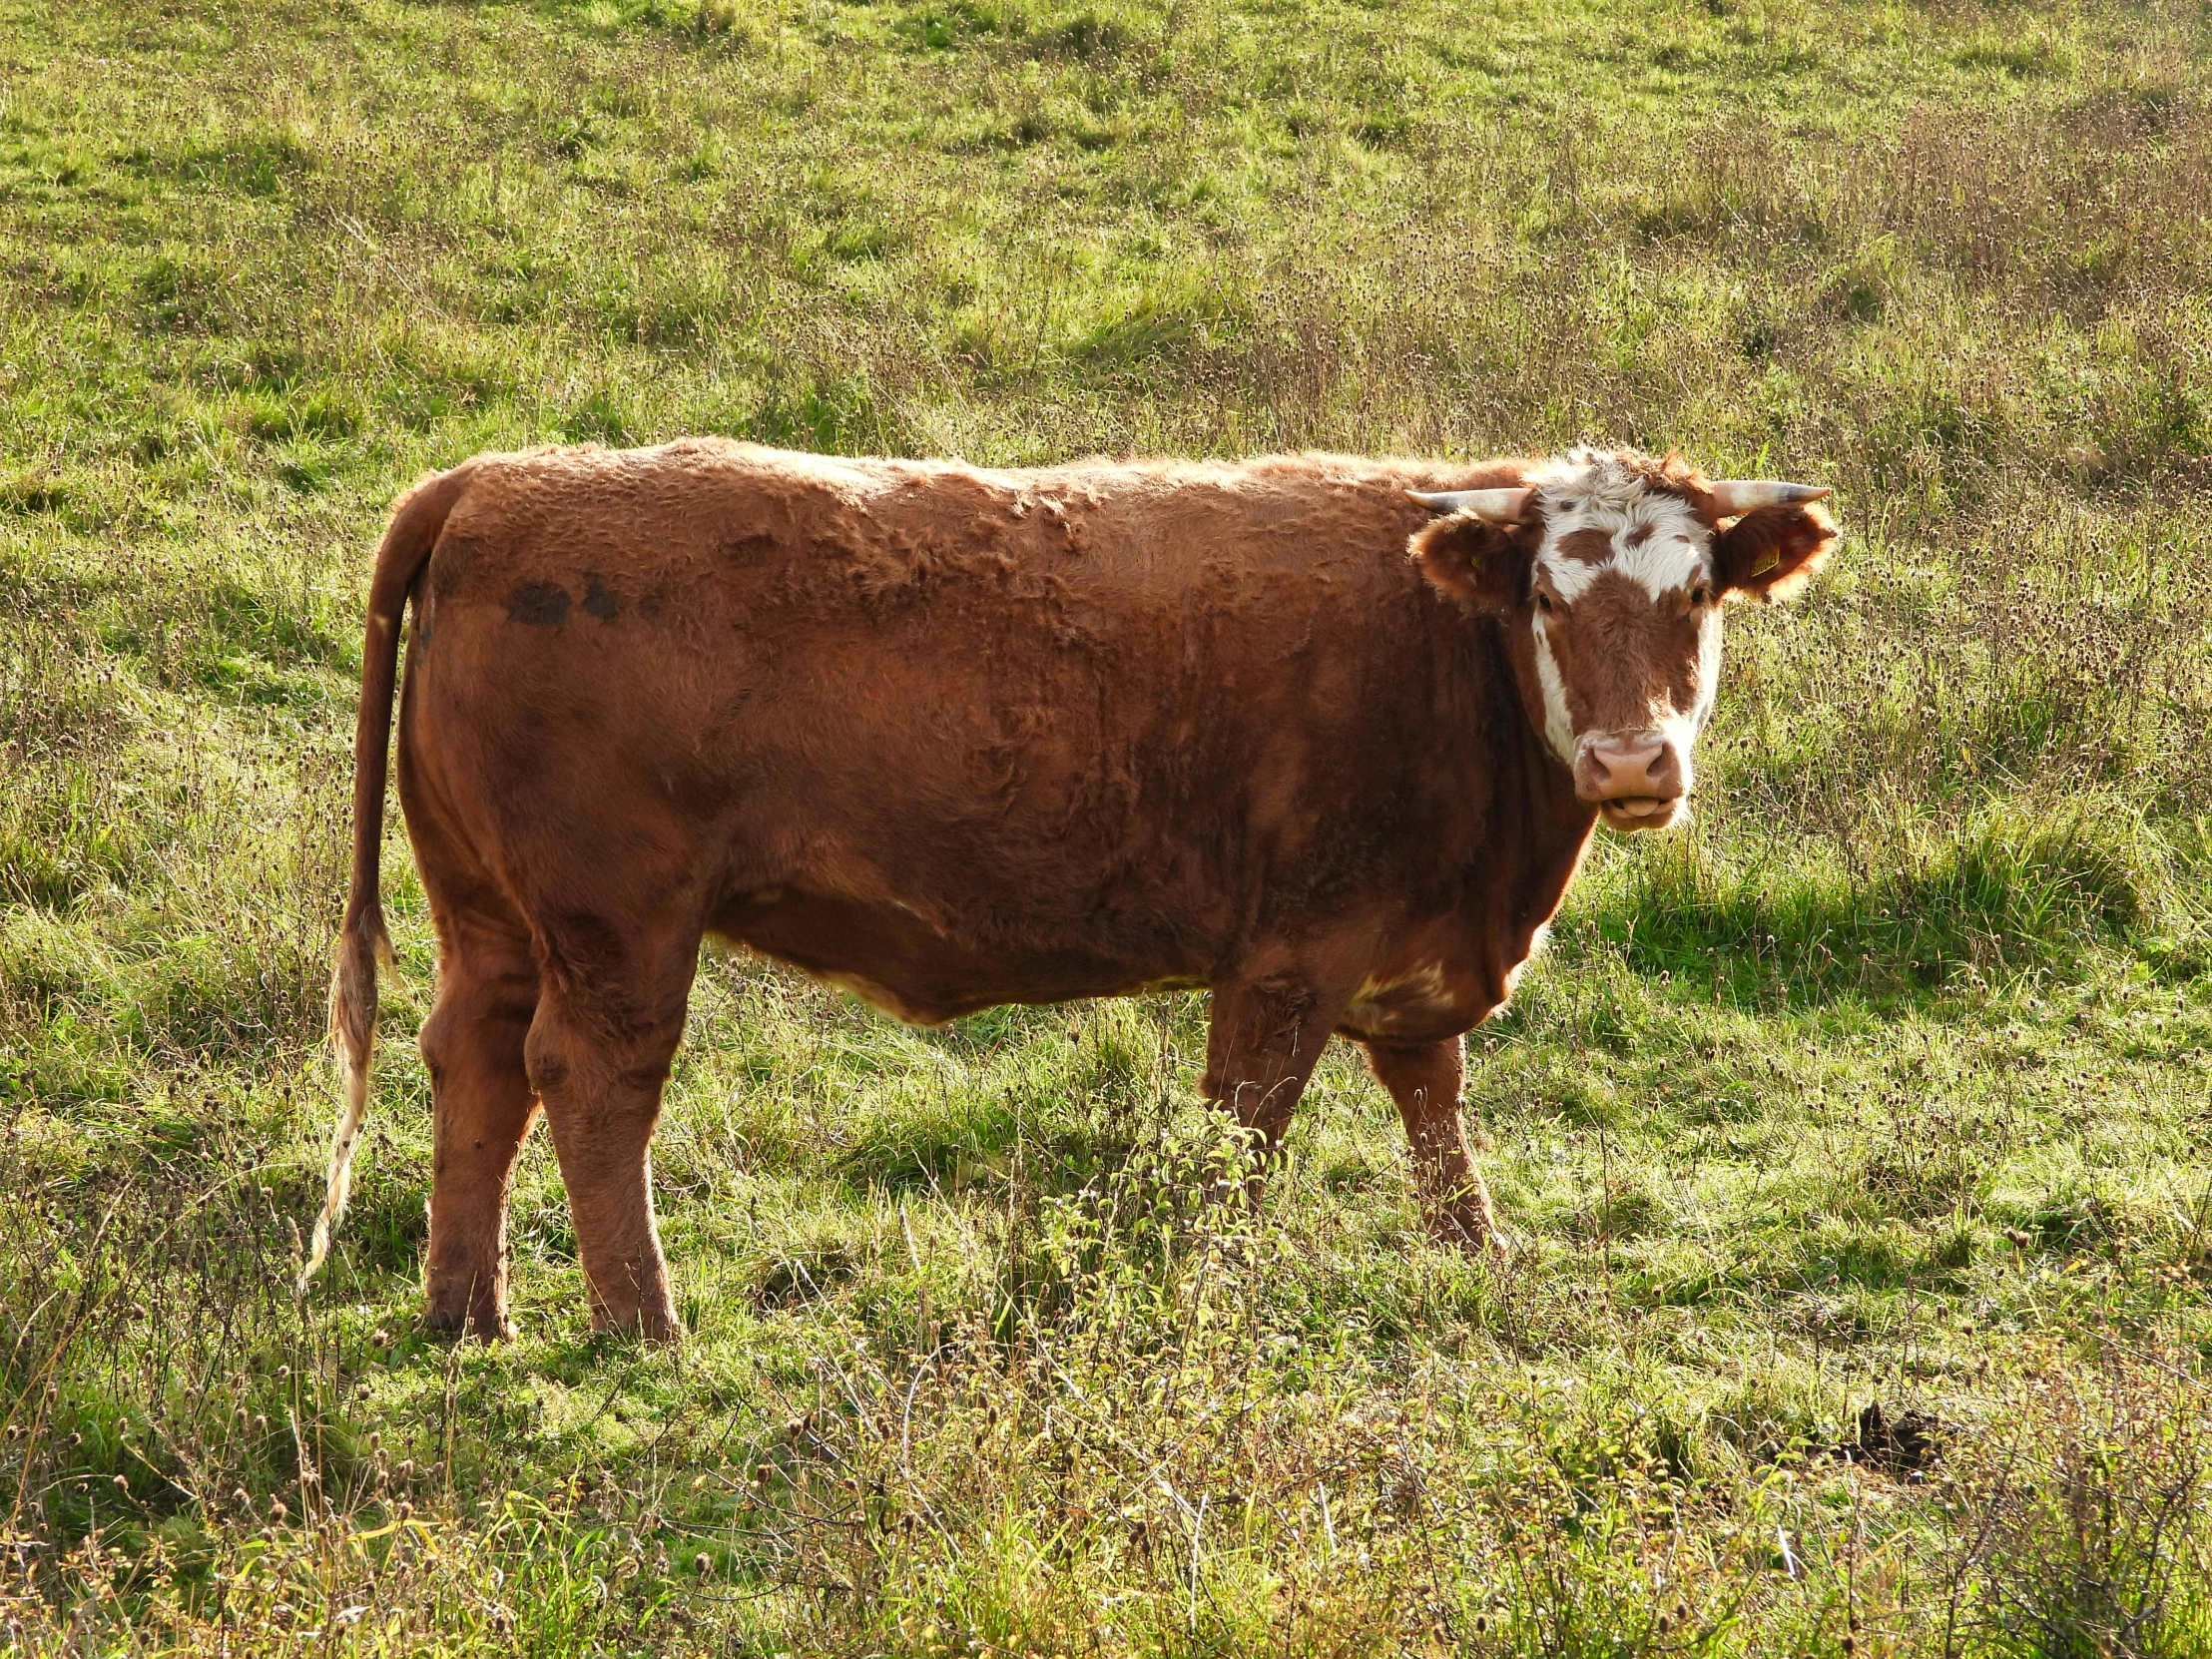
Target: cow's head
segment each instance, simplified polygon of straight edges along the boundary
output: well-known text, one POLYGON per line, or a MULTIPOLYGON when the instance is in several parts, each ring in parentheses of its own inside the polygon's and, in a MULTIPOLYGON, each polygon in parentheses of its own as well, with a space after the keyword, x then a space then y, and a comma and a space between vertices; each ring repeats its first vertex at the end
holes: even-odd
POLYGON ((1587 801, 1619 831, 1661 828, 1673 822, 1693 787, 1693 743, 1713 709, 1721 656, 1721 607, 1738 596, 1770 601, 1799 586, 1833 547, 1836 529, 1818 502, 1829 490, 1771 481, 1708 481, 1681 459, 1580 448, 1555 461, 1530 465, 1518 485, 1413 496, 1441 516, 1412 536, 1411 551, 1434 586, 1501 620, 1527 715, 1587 801))

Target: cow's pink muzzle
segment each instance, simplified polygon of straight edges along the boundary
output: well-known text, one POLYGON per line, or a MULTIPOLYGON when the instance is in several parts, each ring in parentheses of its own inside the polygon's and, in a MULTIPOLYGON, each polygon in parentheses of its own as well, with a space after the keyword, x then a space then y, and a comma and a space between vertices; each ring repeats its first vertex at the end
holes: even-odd
POLYGON ((1579 799, 1597 806, 1607 825, 1623 832, 1666 827, 1674 821, 1687 794, 1684 766, 1674 743, 1661 732, 1641 733, 1585 738, 1579 746, 1573 775, 1579 799))

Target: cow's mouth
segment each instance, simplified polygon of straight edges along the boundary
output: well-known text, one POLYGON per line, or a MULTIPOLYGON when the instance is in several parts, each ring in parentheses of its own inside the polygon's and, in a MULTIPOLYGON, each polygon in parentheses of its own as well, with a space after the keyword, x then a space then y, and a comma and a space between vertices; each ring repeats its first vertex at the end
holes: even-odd
POLYGON ((1601 816, 1611 828, 1624 833, 1664 828, 1672 824, 1678 815, 1683 799, 1678 796, 1665 798, 1637 796, 1607 800, 1598 804, 1601 816))

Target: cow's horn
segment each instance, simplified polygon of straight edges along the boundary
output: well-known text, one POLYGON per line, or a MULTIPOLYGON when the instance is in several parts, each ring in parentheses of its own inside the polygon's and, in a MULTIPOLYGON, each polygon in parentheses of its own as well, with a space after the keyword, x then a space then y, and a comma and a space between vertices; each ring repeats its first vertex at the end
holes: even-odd
POLYGON ((1712 483, 1709 488, 1715 509, 1721 517, 1736 517, 1765 505, 1793 505, 1825 498, 1832 493, 1830 488, 1770 480, 1725 480, 1712 483))
POLYGON ((1433 493, 1405 491, 1409 498, 1439 513, 1470 512, 1487 521, 1502 524, 1521 523, 1534 492, 1530 487, 1467 490, 1433 493))

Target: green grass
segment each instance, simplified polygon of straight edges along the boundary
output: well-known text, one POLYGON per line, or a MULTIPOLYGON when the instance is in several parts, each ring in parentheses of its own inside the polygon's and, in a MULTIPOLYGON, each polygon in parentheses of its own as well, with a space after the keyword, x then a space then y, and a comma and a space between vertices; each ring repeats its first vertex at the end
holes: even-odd
POLYGON ((1357 5, 1324 0, 346 2, 0 3, 0 1620, 23 1651, 1694 1654, 2212 1655, 2212 27, 2197 4, 1911 5, 1849 0, 1357 5), (408 1039, 428 1004, 432 940, 394 823, 387 888, 400 953, 359 1190, 334 1268, 304 1303, 288 1293, 333 1100, 316 1044, 341 862, 360 593, 382 509, 420 471, 489 446, 707 431, 806 446, 1037 462, 1097 451, 1551 449, 1586 435, 1837 485, 1847 547, 1793 612, 1740 616, 1694 824, 1599 851, 1515 1006, 1477 1036, 1469 1094, 1517 1261, 1500 1272, 1424 1244, 1392 1110, 1345 1054, 1326 1059, 1261 1215, 1213 1203, 1230 1149, 1190 1096, 1204 1042, 1195 998, 1000 1013, 914 1033, 757 962, 708 960, 656 1160, 689 1344, 672 1354, 593 1337, 550 1149, 532 1145, 516 1198, 517 1343, 448 1350, 417 1333, 429 1097, 408 1039), (1940 1418, 1943 1454, 1921 1470, 1852 1455, 1864 1407, 1940 1418))

